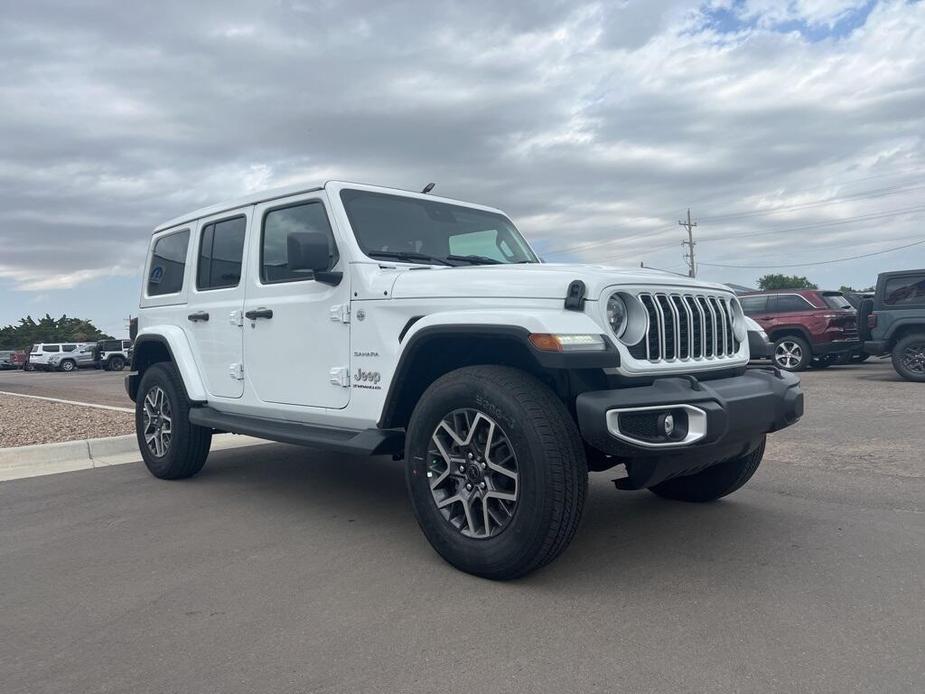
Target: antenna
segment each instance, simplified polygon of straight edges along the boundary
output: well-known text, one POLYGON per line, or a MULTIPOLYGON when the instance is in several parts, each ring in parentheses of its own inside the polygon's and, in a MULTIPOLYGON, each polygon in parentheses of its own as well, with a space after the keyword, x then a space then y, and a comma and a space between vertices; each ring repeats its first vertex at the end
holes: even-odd
POLYGON ((427 194, 431 192, 434 188, 436 184, 434 182, 430 182, 425 186, 421 192, 424 194, 427 194))

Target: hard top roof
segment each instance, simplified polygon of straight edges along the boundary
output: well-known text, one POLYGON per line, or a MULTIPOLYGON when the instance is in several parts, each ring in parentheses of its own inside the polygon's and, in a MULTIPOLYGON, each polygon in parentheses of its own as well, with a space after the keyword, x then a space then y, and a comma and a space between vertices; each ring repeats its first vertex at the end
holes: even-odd
POLYGON ((303 184, 260 191, 205 207, 174 218, 154 228, 155 233, 238 208, 324 189, 331 185, 361 189, 379 192, 400 194, 412 197, 465 206, 502 214, 501 210, 486 206, 431 194, 425 194, 414 191, 370 184, 334 180, 330 180, 321 185, 309 186, 303 184))

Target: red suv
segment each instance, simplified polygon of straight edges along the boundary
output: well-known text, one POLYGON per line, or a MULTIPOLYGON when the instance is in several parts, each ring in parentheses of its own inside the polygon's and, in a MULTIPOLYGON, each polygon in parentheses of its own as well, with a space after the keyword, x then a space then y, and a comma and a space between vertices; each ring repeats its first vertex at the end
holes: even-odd
POLYGON ((841 358, 850 359, 862 353, 862 346, 859 338, 856 311, 841 292, 814 290, 777 290, 746 295, 739 297, 745 313, 761 325, 773 346, 772 358, 776 365, 789 371, 801 371, 812 365, 822 369, 841 358))

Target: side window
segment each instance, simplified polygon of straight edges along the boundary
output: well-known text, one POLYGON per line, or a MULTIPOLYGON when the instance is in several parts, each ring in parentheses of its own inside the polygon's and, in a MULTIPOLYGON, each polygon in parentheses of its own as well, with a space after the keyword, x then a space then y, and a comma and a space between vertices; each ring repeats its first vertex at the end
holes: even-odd
POLYGON ((912 276, 908 277, 899 277, 886 280, 883 301, 885 305, 925 304, 925 276, 912 276))
POLYGON ((324 234, 329 244, 329 256, 328 271, 335 266, 339 257, 332 230, 323 204, 318 200, 268 211, 264 217, 261 244, 261 281, 265 283, 285 282, 312 279, 312 273, 308 271, 293 270, 288 267, 287 256, 287 240, 290 232, 316 232, 324 234))
POLYGON ((756 296, 752 297, 741 297, 740 299, 745 315, 753 315, 767 311, 766 310, 768 301, 766 296, 756 296))
POLYGON ((189 229, 159 238, 155 243, 153 250, 147 286, 147 296, 155 296, 176 293, 182 289, 186 257, 189 240, 189 229))
POLYGON ((60 345, 43 345, 43 352, 48 353, 56 353, 60 351, 60 345))
POLYGON ((66 344, 62 346, 62 351, 65 352, 72 352, 76 350, 77 346, 76 344, 66 344))
POLYGON ((797 295, 777 295, 774 308, 774 312, 797 312, 811 310, 814 308, 801 296, 797 295))
POLYGON ((204 290, 234 287, 238 285, 240 280, 246 225, 246 218, 242 216, 209 224, 204 227, 201 235, 197 274, 197 289, 204 290))

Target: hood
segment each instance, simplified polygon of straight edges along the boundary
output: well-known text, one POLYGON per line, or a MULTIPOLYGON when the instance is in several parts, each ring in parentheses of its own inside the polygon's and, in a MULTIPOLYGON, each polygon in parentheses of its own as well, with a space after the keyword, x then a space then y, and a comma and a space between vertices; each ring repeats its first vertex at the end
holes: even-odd
POLYGON ((726 285, 705 282, 655 270, 612 267, 602 265, 534 263, 530 264, 516 264, 448 267, 420 266, 413 268, 405 267, 393 284, 392 298, 423 298, 443 296, 465 297, 534 298, 564 299, 569 283, 577 279, 585 283, 587 300, 597 300, 604 289, 617 285, 645 285, 695 288, 733 293, 726 285))

